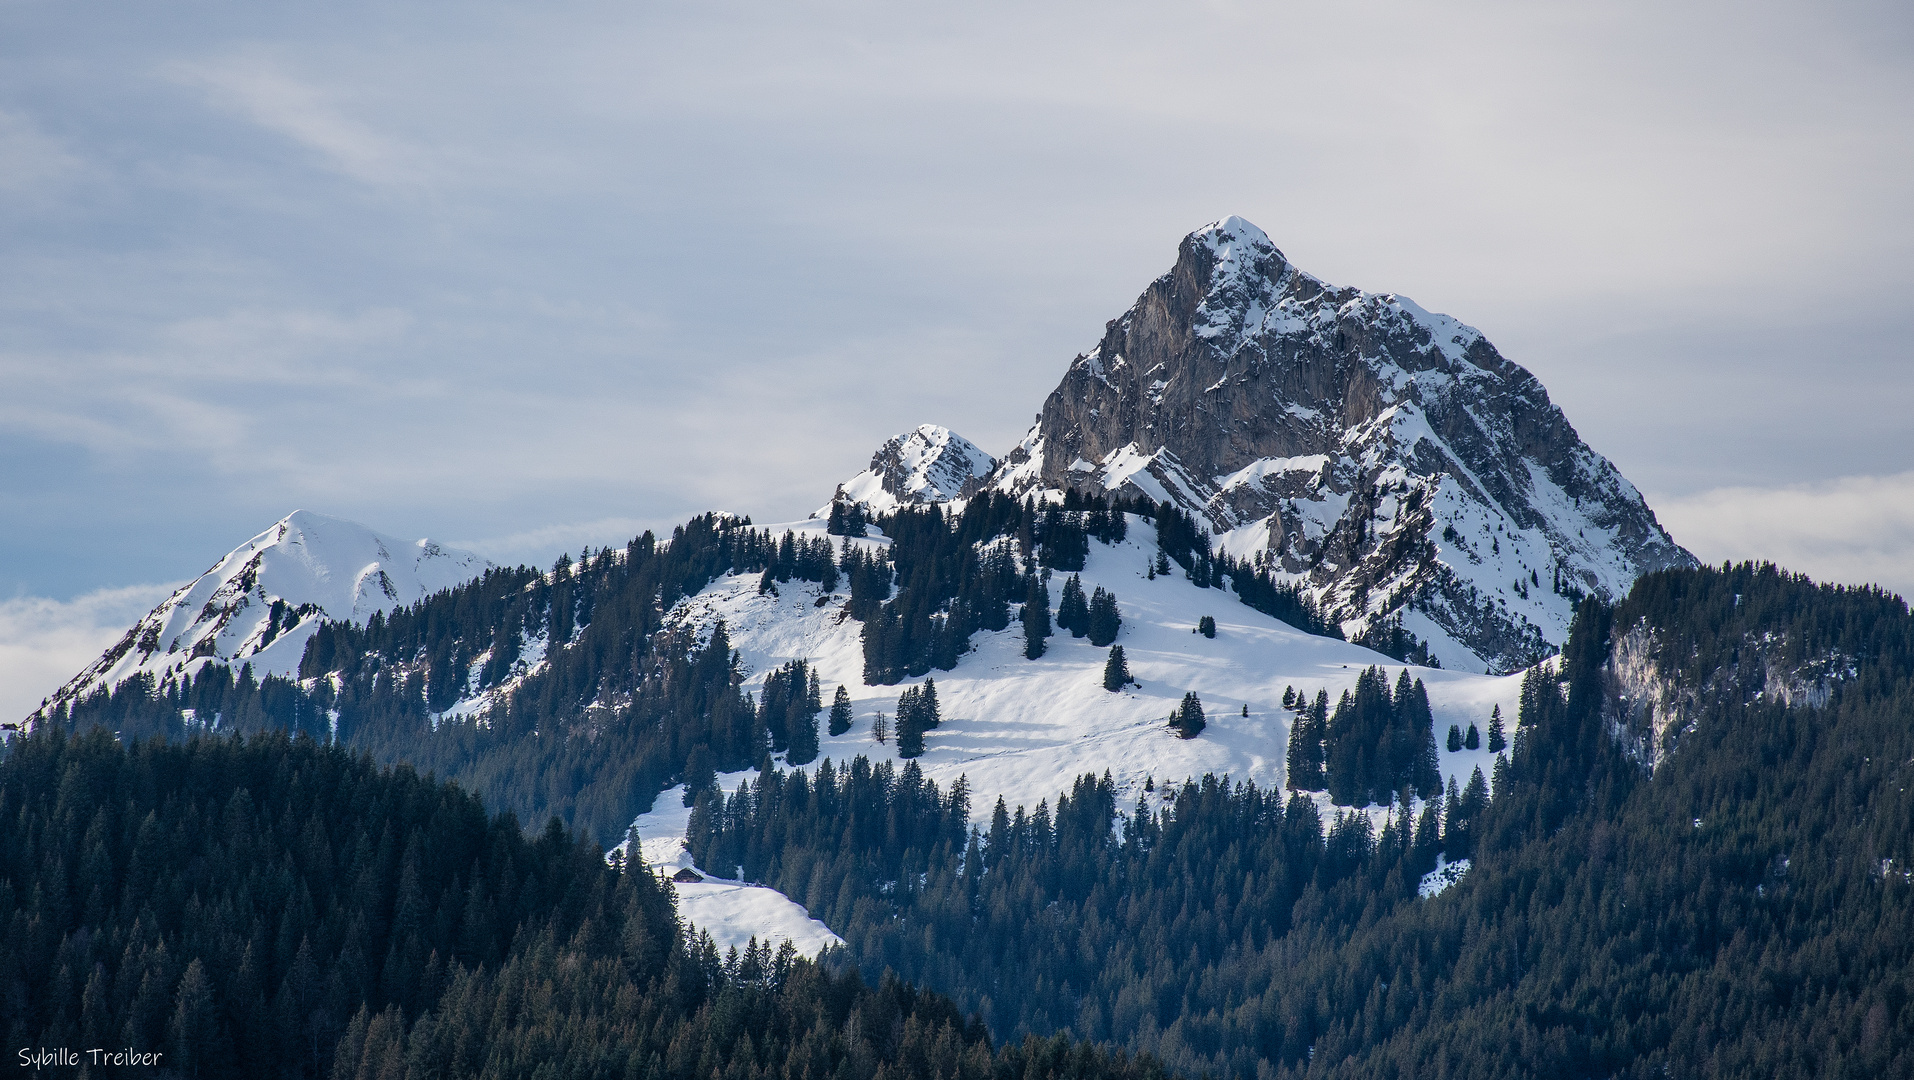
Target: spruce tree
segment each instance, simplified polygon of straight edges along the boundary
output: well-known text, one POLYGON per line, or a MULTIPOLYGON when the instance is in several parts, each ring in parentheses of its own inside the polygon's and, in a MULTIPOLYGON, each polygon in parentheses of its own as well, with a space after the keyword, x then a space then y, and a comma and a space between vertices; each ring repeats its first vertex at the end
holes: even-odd
POLYGON ((695 805, 698 796, 703 792, 718 785, 711 752, 708 745, 701 743, 691 749, 688 756, 684 777, 683 805, 689 807, 695 805))
POLYGON ((1286 757, 1286 787, 1293 791, 1319 791, 1325 788, 1323 739, 1328 705, 1326 691, 1320 691, 1316 703, 1304 709, 1292 722, 1286 757))
POLYGON ((1036 659, 1044 655, 1051 630, 1048 589, 1041 575, 1032 573, 1026 592, 1022 615, 1022 621, 1025 639, 1024 654, 1027 659, 1036 659))
POLYGON ((1205 615, 1199 619, 1198 632, 1206 638, 1214 639, 1216 635, 1216 624, 1213 616, 1205 615))
POLYGON ((1083 638, 1089 631, 1089 612, 1079 575, 1073 574, 1064 583, 1055 622, 1059 628, 1070 631, 1073 637, 1083 638))
POLYGON ((1206 719, 1202 705, 1198 696, 1194 691, 1188 691, 1173 714, 1170 722, 1178 737, 1185 739, 1195 738, 1206 727, 1206 719))
POLYGON ((1488 731, 1488 749, 1493 753, 1499 753, 1505 749, 1507 745, 1499 704, 1493 708, 1488 731))
POLYGON ((1460 726, 1452 723, 1447 736, 1446 745, 1448 752, 1459 752, 1462 748, 1462 736, 1460 726))
POLYGON ((849 695, 845 686, 841 684, 836 689, 829 717, 829 734, 834 737, 842 735, 849 731, 853 722, 853 713, 849 695))
POLYGON ((937 695, 934 678, 927 678, 920 689, 918 701, 918 711, 921 727, 926 730, 938 727, 941 722, 941 710, 937 695))
POLYGON ((792 701, 792 708, 786 723, 786 737, 789 742, 785 760, 792 765, 807 765, 818 757, 819 745, 816 714, 818 710, 811 707, 808 695, 795 695, 792 701))
POLYGON ((914 687, 906 689, 900 696, 896 716, 896 733, 899 756, 909 760, 919 756, 924 752, 924 727, 921 712, 919 689, 914 687))
POLYGON ((1087 636, 1092 645, 1100 647, 1111 644, 1120 632, 1121 620, 1115 596, 1098 585, 1090 601, 1087 616, 1087 636))
POLYGON ((1106 691, 1119 692, 1132 681, 1122 645, 1112 645, 1103 674, 1103 685, 1106 691))
POLYGON ((1470 723, 1463 739, 1463 747, 1470 750, 1480 749, 1481 744, 1481 738, 1479 730, 1474 723, 1470 723))

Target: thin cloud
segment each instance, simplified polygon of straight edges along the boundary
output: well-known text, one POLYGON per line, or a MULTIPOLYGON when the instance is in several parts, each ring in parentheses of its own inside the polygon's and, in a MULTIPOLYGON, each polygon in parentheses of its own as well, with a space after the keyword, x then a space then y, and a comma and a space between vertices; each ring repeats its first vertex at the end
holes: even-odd
POLYGON ((41 597, 24 597, 0 601, 0 721, 15 722, 29 715, 49 696, 123 636, 129 627, 184 583, 178 582, 101 589, 64 601, 41 597))
POLYGON ((349 115, 321 87, 306 83, 258 59, 238 59, 222 62, 172 63, 163 72, 177 83, 201 90, 212 103, 235 113, 318 154, 337 171, 365 183, 382 186, 407 187, 423 184, 429 172, 424 152, 349 115))
POLYGON ((1769 488, 1740 486, 1720 488, 1688 496, 1657 499, 1654 504, 1658 516, 1673 535, 1705 562, 1768 560, 1821 581, 1852 584, 1879 584, 1905 597, 1914 595, 1914 471, 1886 476, 1849 476, 1830 481, 1769 488))
POLYGON ((26 115, 0 108, 0 192, 16 197, 34 193, 44 193, 67 181, 82 169, 82 163, 65 142, 46 133, 26 115))

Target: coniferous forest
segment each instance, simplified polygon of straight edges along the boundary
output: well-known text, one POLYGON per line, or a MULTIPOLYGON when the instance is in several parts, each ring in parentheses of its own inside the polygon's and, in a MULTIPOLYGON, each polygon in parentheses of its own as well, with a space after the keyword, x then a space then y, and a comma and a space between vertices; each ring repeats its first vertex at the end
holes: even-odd
MULTIPOLYGON (((1044 509, 994 497, 886 516, 887 555, 841 554, 716 515, 540 572, 504 569, 363 626, 329 623, 308 647, 301 683, 224 670, 90 698, 12 747, 0 770, 4 994, 19 1046, 61 1039, 167 1045, 178 1069, 247 1076, 247 1061, 305 1075, 371 1075, 395 1060, 421 1075, 559 1073, 864 1075, 865 1065, 944 1076, 1173 1073, 1218 1076, 1865 1076, 1914 1074, 1914 623, 1904 602, 1878 590, 1822 587, 1762 563, 1649 574, 1615 604, 1583 600, 1560 660, 1530 671, 1495 775, 1437 795, 1427 697, 1415 680, 1370 669, 1341 701, 1300 701, 1287 793, 1209 776, 1122 806, 1107 778, 1089 775, 1037 808, 994 806, 972 824, 968 789, 941 791, 914 767, 820 761, 808 775, 769 769, 768 748, 813 755, 825 691, 801 663, 774 672, 760 701, 748 697, 723 627, 701 640, 665 628, 669 605, 723 573, 755 573, 766 592, 792 580, 842 580, 863 629, 867 680, 892 683, 954 666, 976 628, 1005 628, 1030 597, 1067 594, 1054 631, 1107 639, 1119 599, 1075 582, 1090 545, 1120 535, 1123 513, 1092 499, 1044 509), (681 779, 693 790, 690 848, 703 865, 734 865, 806 905, 848 942, 817 964, 762 953, 725 959, 675 927, 663 886, 597 855, 658 792, 681 779), (1655 672, 1664 723, 1647 726, 1614 658, 1622 645, 1655 672), (477 689, 514 686, 483 718, 442 712, 477 689), (1438 896, 1418 891, 1424 873, 1464 858, 1471 868, 1438 896), (760 767, 743 790, 720 793, 708 777, 760 767), (533 840, 514 823, 558 818, 533 840)), ((1154 569, 1279 608, 1284 595, 1165 508, 1154 569)), ((934 680, 925 681, 899 739, 937 723, 934 680)), ((1040 652, 1051 625, 1023 614, 1027 651, 1040 652)))
MULTIPOLYGON (((886 555, 753 529, 749 520, 710 513, 679 526, 667 542, 646 533, 624 547, 560 558, 549 572, 504 568, 368 623, 325 622, 308 645, 297 682, 214 665, 158 686, 143 677, 55 711, 52 721, 76 732, 98 725, 126 736, 180 738, 199 730, 303 732, 450 779, 530 822, 553 816, 609 844, 668 786, 711 772, 755 768, 770 747, 803 764, 815 751, 793 701, 821 709, 808 691, 794 697, 781 682, 756 703, 736 687, 743 677, 724 631, 702 640, 665 628, 667 611, 725 573, 756 574, 763 592, 795 579, 845 591, 849 615, 861 621, 867 683, 892 684, 954 667, 978 631, 1006 629, 1014 617, 1048 624, 1046 578, 1081 570, 1091 542, 1116 543, 1127 535, 1126 513, 1154 513, 1149 504, 1074 495, 1048 508, 994 494, 971 500, 961 514, 908 506, 875 522, 892 539, 886 555), (447 714, 461 700, 502 686, 511 690, 490 710, 447 714)), ((1206 585, 1224 586, 1221 568, 1235 574, 1242 600, 1325 633, 1312 608, 1271 599, 1267 579, 1239 566, 1180 548, 1174 509, 1164 508, 1170 542, 1162 558, 1185 561, 1206 585)), ((1122 626, 1118 596, 1084 596, 1078 635, 1107 646, 1122 626)), ((834 508, 833 525, 847 535, 866 530, 861 511, 834 508)))
MULTIPOLYGON (((989 826, 963 831, 967 794, 859 761, 806 778, 768 773, 729 796, 708 795, 691 823, 693 849, 799 898, 847 938, 849 962, 922 980, 980 1013, 999 1037, 1058 1030, 1156 1056, 1185 1076, 1882 1076, 1914 1071, 1914 795, 1914 623, 1902 601, 1877 591, 1818 587, 1764 565, 1651 575, 1618 607, 1584 601, 1559 674, 1527 678, 1512 754, 1495 781, 1412 812, 1405 800, 1379 832, 1353 811, 1322 822, 1311 801, 1210 778, 1184 786, 1163 807, 1119 807, 1107 781, 1087 775, 1052 805, 993 809, 989 826), (1612 730, 1610 653, 1616 627, 1644 629, 1697 693, 1681 749, 1649 773, 1612 730), (1765 693, 1773 661, 1833 673, 1836 689, 1823 707, 1792 706, 1765 693), (1462 881, 1432 899, 1419 898, 1416 881, 1441 858, 1473 860, 1462 881)), ((1395 716, 1391 692, 1376 679, 1372 712, 1395 716)))
POLYGON ((121 743, 101 732, 74 739, 52 728, 17 742, 0 769, 0 986, 9 1048, 78 1047, 140 1054, 141 1065, 95 1064, 82 1050, 79 1074, 221 1077, 461 1077, 828 1078, 935 1077, 947 1080, 1150 1080, 1163 1074, 1154 1062, 1052 1037, 994 1049, 985 1032, 944 998, 886 978, 873 989, 856 976, 761 946, 720 956, 706 937, 684 935, 666 885, 641 866, 607 865, 598 848, 553 822, 535 838, 459 789, 286 734, 121 743))

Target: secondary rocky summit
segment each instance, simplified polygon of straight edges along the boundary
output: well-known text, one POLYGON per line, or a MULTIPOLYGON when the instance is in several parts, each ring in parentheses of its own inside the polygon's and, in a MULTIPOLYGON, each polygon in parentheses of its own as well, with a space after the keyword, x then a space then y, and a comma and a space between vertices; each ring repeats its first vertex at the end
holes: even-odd
MULTIPOLYGON (((1560 646, 1579 595, 1620 596, 1641 573, 1695 561, 1661 527, 1635 487, 1581 439, 1534 375, 1502 356, 1478 330, 1398 296, 1332 286, 1294 267, 1257 226, 1233 216, 1184 237, 1172 270, 1150 284, 1129 310, 1106 326, 1101 342, 1074 360, 1023 441, 964 488, 968 494, 991 487, 1019 496, 1067 490, 1140 493, 1184 509, 1213 530, 1218 548, 1300 585, 1353 636, 1398 623, 1448 665, 1491 671, 1517 670, 1560 646)), ((926 490, 902 501, 941 501, 926 490)), ((980 472, 968 455, 956 472, 980 472)))
POLYGON ((51 697, 35 715, 49 715, 55 706, 116 687, 136 675, 148 676, 156 686, 178 675, 194 674, 206 665, 251 666, 255 677, 295 674, 307 642, 324 619, 363 622, 375 612, 389 612, 476 577, 492 565, 478 555, 427 540, 405 541, 378 533, 356 523, 300 509, 232 551, 141 619, 118 643, 51 697))

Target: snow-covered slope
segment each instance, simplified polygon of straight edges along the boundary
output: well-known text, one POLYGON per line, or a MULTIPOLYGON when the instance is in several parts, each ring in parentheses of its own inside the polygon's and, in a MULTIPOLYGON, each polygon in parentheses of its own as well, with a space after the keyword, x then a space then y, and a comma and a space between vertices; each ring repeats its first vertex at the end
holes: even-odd
POLYGON ((353 522, 299 509, 234 550, 135 624, 121 641, 55 694, 43 711, 146 672, 159 681, 170 673, 191 672, 206 663, 251 664, 256 677, 295 674, 306 644, 322 619, 359 620, 409 604, 478 576, 491 564, 473 553, 447 548, 429 540, 405 541, 386 536, 353 522))
MULTIPOLYGON (((1152 525, 1133 515, 1127 543, 1111 546, 1093 542, 1082 578, 1086 592, 1100 584, 1116 594, 1123 617, 1120 643, 1139 687, 1111 694, 1100 685, 1107 650, 1059 632, 1038 661, 1023 658, 1021 630, 977 634, 953 671, 933 672, 944 717, 917 763, 941 785, 968 776, 974 813, 987 816, 998 795, 1014 806, 1052 800, 1083 772, 1110 772, 1130 804, 1153 778, 1160 799, 1165 785, 1211 773, 1280 786, 1290 720, 1280 703, 1286 686, 1311 695, 1326 687, 1333 702, 1372 663, 1388 668, 1392 682, 1404 665, 1357 645, 1303 633, 1243 605, 1223 590, 1197 588, 1178 573, 1148 580, 1148 565, 1156 550, 1152 525), (1165 721, 1189 690, 1199 693, 1210 725, 1194 740, 1176 739, 1165 721), (1218 635, 1213 641, 1193 632, 1205 614, 1217 619, 1218 635)), ((754 689, 779 663, 802 657, 816 666, 828 699, 836 683, 847 687, 857 716, 851 732, 833 738, 821 730, 821 755, 842 761, 859 754, 895 761, 895 741, 878 745, 870 735, 874 714, 894 715, 898 695, 907 686, 865 686, 859 624, 845 615, 840 597, 817 607, 818 586, 793 580, 774 594, 759 595, 755 573, 722 578, 673 609, 670 620, 706 632, 721 617, 750 674, 745 687, 754 689)), ((1485 728, 1493 706, 1513 719, 1520 676, 1490 677, 1459 670, 1417 669, 1430 695, 1439 742, 1451 722, 1485 728)), ((1483 750, 1441 754, 1443 773, 1465 783, 1473 767, 1490 774, 1493 756, 1483 750)), ((811 521, 769 528, 824 535, 825 522, 811 521)), ((833 541, 881 546, 889 541, 875 538, 833 541)))
MULTIPOLYGON (((863 504, 876 514, 889 513, 901 505, 951 501, 968 485, 989 474, 997 462, 971 442, 947 428, 927 424, 886 441, 872 457, 869 468, 839 485, 833 499, 863 504)), ((815 516, 826 517, 831 507, 827 504, 815 516)))
MULTIPOLYGON (((667 879, 688 868, 703 880, 673 883, 680 918, 710 935, 721 952, 734 947, 743 950, 753 940, 772 943, 790 940, 802 955, 814 956, 829 946, 844 944, 840 938, 801 905, 768 887, 721 876, 695 866, 683 843, 691 811, 683 805, 683 785, 660 793, 651 810, 634 821, 641 847, 640 855, 653 872, 667 879)), ((720 775, 720 784, 733 789, 753 772, 720 775)), ((626 841, 612 850, 631 858, 626 841)))
POLYGON ((1139 492, 1176 505, 1208 525, 1232 557, 1254 559, 1306 589, 1353 637, 1384 618, 1397 617, 1448 666, 1507 672, 1525 667, 1564 642, 1577 591, 1618 598, 1645 571, 1694 563, 1668 536, 1631 483, 1585 444, 1531 373, 1502 357, 1477 330, 1400 297, 1329 285, 1295 268, 1255 225, 1231 216, 1185 237, 1175 265, 1107 328, 1100 343, 1072 363, 1025 438, 979 483, 1018 495, 1064 489, 1139 492))

